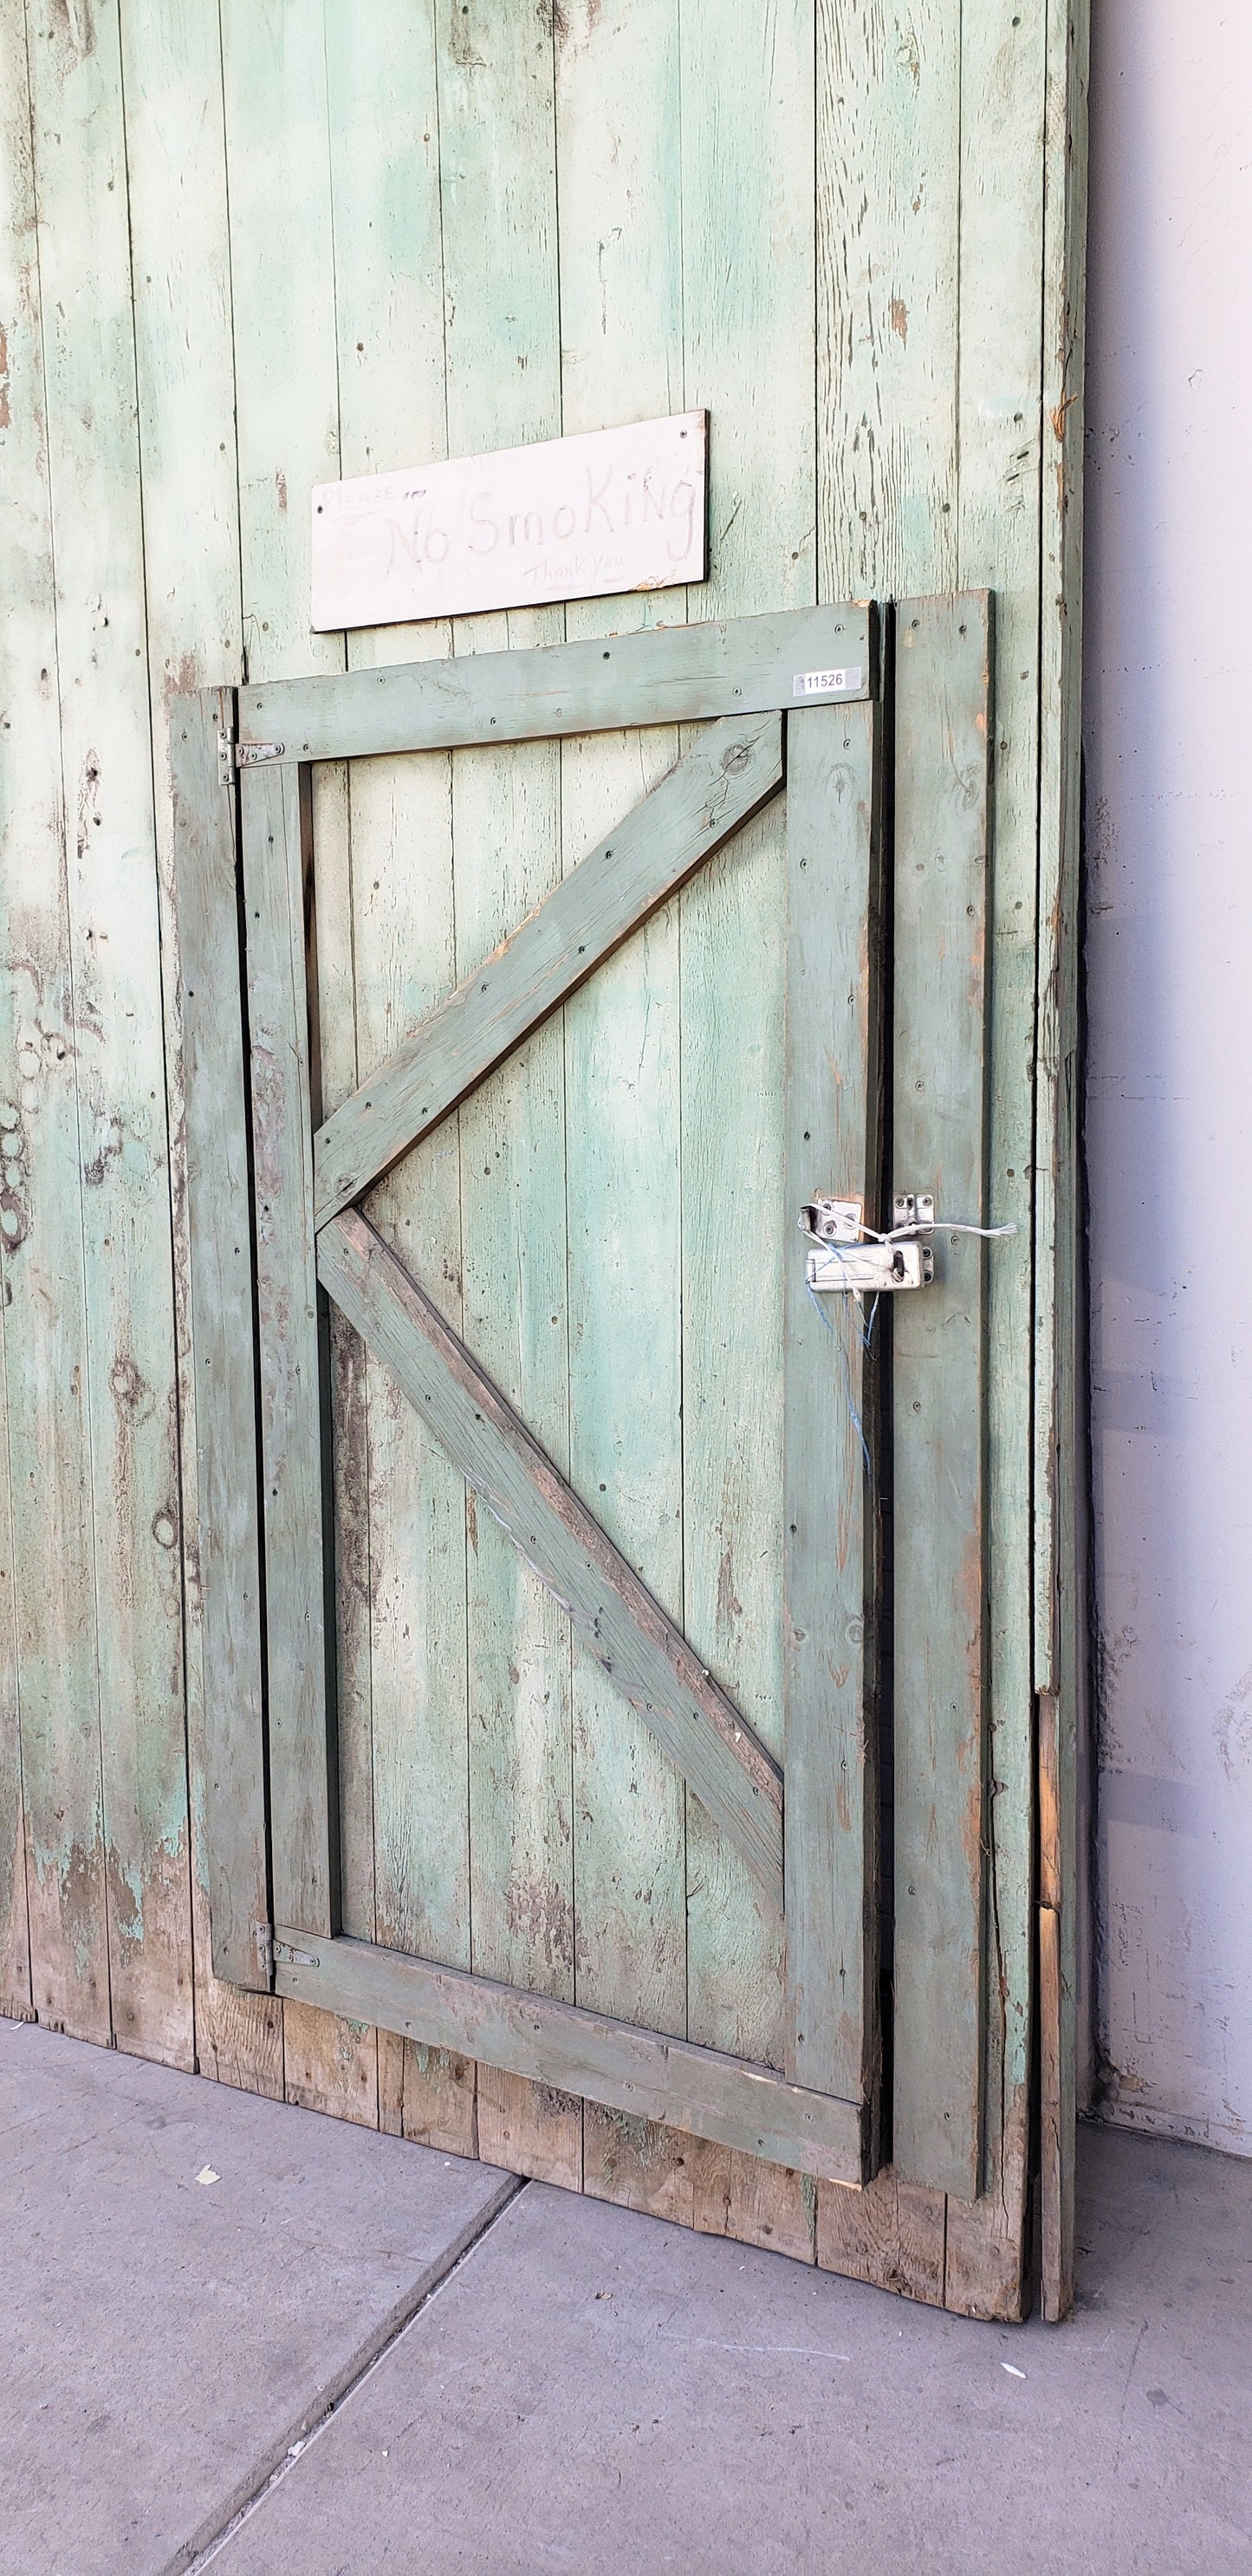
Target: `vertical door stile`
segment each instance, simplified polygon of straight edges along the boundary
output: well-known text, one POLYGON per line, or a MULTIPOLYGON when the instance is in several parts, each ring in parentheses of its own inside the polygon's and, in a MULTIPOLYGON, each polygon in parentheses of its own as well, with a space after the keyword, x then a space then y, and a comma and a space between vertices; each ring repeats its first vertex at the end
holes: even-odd
POLYGON ((986 1245, 950 1225, 985 1225, 988 997, 985 946, 989 876, 990 596, 976 592, 902 603, 897 613, 894 916, 893 1166, 896 1191, 935 1193, 934 1286, 894 1301, 892 1363, 894 1584, 895 1958, 893 2153, 897 2173, 969 2203, 981 2189, 985 1935, 985 1677, 986 1245))
POLYGON ((788 1983, 787 2074, 800 2085, 858 2100, 871 2096, 876 2075, 877 1879, 876 1667, 870 1610, 872 1513, 862 1437, 871 1438, 872 1373, 860 1337, 869 1315, 846 1297, 809 1295, 798 1211, 817 1192, 864 1197, 868 1222, 881 1225, 881 1062, 879 709, 865 703, 791 713, 787 725, 788 981, 785 1087, 784 1544, 785 1856, 788 1983))
POLYGON ((244 775, 241 798, 251 1052, 272 1827, 273 1896, 276 1922, 326 1936, 338 1928, 338 1839, 331 1793, 336 1780, 333 1701, 329 1678, 323 1440, 326 1339, 316 1280, 311 1136, 319 1102, 306 959, 306 888, 311 882, 311 770, 276 767, 244 775))
POLYGON ((244 1068, 233 794, 218 777, 218 737, 234 732, 234 691, 206 691, 176 699, 171 726, 171 765, 184 1070, 192 1338, 195 1361, 196 1482, 204 1635, 207 1840, 212 1964, 215 1976, 248 1988, 268 1988, 268 1974, 257 1945, 257 1928, 268 1916, 250 1184, 244 1068))

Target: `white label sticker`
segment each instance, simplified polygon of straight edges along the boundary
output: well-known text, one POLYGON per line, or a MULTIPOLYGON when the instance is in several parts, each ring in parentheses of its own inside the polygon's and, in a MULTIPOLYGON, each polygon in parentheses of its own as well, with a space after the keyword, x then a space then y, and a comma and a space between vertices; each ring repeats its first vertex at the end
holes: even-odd
POLYGON ((814 671, 794 675, 793 693, 796 698, 852 694, 860 691, 863 684, 863 672, 860 666, 814 671))

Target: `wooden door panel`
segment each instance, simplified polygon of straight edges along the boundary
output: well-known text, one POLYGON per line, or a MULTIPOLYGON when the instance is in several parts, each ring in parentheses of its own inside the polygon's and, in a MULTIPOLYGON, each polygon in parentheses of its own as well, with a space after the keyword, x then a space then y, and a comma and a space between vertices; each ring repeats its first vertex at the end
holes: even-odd
MULTIPOLYGON (((404 702, 440 749, 350 769, 328 804, 351 828, 328 849, 318 929, 310 761, 283 741, 241 771, 242 881, 250 1033, 277 1989, 540 2083, 839 2180, 861 2180, 876 2132, 881 1508, 894 1500, 896 1598, 895 2160, 898 2173, 973 2197, 979 2181, 985 2024, 983 1478, 985 1250, 959 1231, 936 1242, 937 1287, 896 1303, 892 1432, 864 1311, 807 1293, 798 1209, 820 1190, 864 1196, 869 1223, 885 1219, 885 1073, 892 1073, 893 1186, 938 1190, 941 1218, 985 1222, 988 606, 963 601, 915 604, 901 648, 895 764, 894 1031, 883 1040, 890 960, 882 866, 883 732, 861 612, 807 612, 688 643, 626 638, 628 712, 710 721, 647 736, 607 721, 603 646, 509 655, 500 703, 510 741, 471 742, 489 655, 438 679, 384 674, 382 713, 351 687, 338 711, 354 747, 381 750, 404 702), (834 630, 860 637, 865 659, 816 707, 794 665, 834 630), (525 663, 538 704, 574 702, 590 731, 551 743, 524 714, 525 663), (350 1733, 351 1834, 339 1831, 338 1693, 350 1733), (323 1067, 332 1068, 319 1225, 313 1190, 323 1067), (766 700, 747 717, 725 702, 745 687, 766 700)), ((284 684, 287 728, 323 752, 321 684, 284 684)))

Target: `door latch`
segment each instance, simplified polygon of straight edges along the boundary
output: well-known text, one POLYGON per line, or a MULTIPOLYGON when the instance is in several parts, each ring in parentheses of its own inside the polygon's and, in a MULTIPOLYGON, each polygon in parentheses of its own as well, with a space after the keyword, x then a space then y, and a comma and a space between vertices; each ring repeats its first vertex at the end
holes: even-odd
POLYGON ((801 1211, 800 1227, 812 1240, 806 1255, 806 1278, 812 1291, 876 1295, 923 1287, 934 1280, 934 1254, 926 1238, 934 1230, 934 1199, 931 1193, 897 1195, 893 1202, 893 1229, 884 1237, 862 1235, 862 1201, 817 1194, 801 1211))

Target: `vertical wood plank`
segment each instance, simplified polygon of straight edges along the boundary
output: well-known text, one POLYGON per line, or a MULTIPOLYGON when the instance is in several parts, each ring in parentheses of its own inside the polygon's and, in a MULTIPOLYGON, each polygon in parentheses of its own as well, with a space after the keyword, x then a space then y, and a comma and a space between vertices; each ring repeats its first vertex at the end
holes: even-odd
POLYGON ((818 400, 818 596, 825 600, 939 590, 955 582, 958 473, 958 270, 954 257, 961 183, 960 12, 947 0, 915 0, 904 21, 878 7, 847 8, 843 0, 816 0, 816 127, 818 400))
POLYGON ((161 991, 121 64, 116 6, 99 10, 90 26, 43 5, 29 12, 57 615, 63 785, 73 825, 67 851, 81 1175, 78 1196, 87 1292, 86 1396, 113 2031, 120 2046, 187 2066, 193 2058, 188 1827, 170 1205, 160 1007, 161 991))
MULTIPOLYGON (((439 127, 447 358, 448 448, 454 455, 553 435, 560 429, 560 345, 556 258, 553 23, 546 10, 509 25, 486 0, 438 0, 439 127)), ((497 1525, 468 1498, 468 1645, 472 1965, 566 1999, 573 1991, 571 1646, 568 1620, 521 1562, 497 1525)), ((563 1029, 558 1015, 459 1112, 465 1338, 563 1468, 569 1460, 563 1029)), ((464 751, 452 759, 458 976, 471 970, 552 885, 560 870, 560 761, 556 747, 540 742, 503 753, 464 751)), ((581 2173, 581 2106, 480 2069, 478 2111, 481 2152, 522 2169, 581 2173)), ((564 617, 559 607, 456 623, 456 651, 560 640, 564 617)))
MULTIPOLYGON (((659 1599, 682 1620, 681 1227, 678 922, 673 904, 595 975, 564 1014, 569 1242, 571 1479, 659 1599)), ((557 148, 563 431, 569 433, 676 407, 682 375, 678 14, 673 0, 578 0, 557 25, 557 148)), ((576 2000, 678 2034, 687 2029, 684 1784, 578 1640, 573 1670, 576 2000)), ((657 727, 644 734, 588 737, 561 745, 562 862, 567 870, 642 797, 678 756, 677 730, 657 727)), ((670 595, 572 604, 565 613, 570 638, 625 632, 676 612, 670 595)))
POLYGON ((988 946, 993 982, 989 1041, 991 1214, 997 1222, 1017 1222, 1018 1235, 991 1247, 986 1280, 988 1347, 988 1771, 998 1785, 987 1809, 989 1971, 984 2073, 986 2189, 978 2238, 967 2214, 954 2204, 948 2228, 949 2303, 980 2295, 994 2304, 1018 2295, 1027 2215, 1026 2111, 1031 2080, 1032 1682, 1028 1603, 1031 1591, 1031 1210, 1039 764, 1040 507, 1050 503, 1042 488, 1039 284, 1043 271, 1043 159, 1046 106, 1046 5, 1034 0, 1007 15, 991 7, 964 13, 962 77, 959 586, 990 585, 996 592, 996 713, 993 769, 994 865, 988 946))
MULTIPOLYGON (((894 2166, 903 2177, 972 2201, 980 2190, 984 1915, 985 1245, 938 1225, 933 1287, 897 1300, 893 1316, 895 1892, 894 2166)), ((991 636, 987 594, 900 604, 896 674, 893 1164, 896 1191, 933 1191, 939 1217, 979 1227, 986 1222, 986 923, 989 886, 988 734, 991 636)))
POLYGON ((1082 1283, 1078 1178, 1081 1066, 1079 1047, 1081 565, 1089 0, 1064 8, 1051 1, 1047 11, 1044 304, 1044 489, 1039 910, 1039 1057, 1036 1139, 1036 1529, 1035 1534, 1036 1682, 1057 1692, 1055 1754, 1059 1912, 1055 1932, 1055 2076, 1052 2132, 1044 2102, 1045 2207, 1050 2213, 1042 2289, 1045 2316, 1062 2319, 1072 2303, 1079 1914, 1082 1891, 1078 1852, 1079 1729, 1087 1719, 1088 1632, 1078 1503, 1084 1433, 1080 1379, 1082 1283))
MULTIPOLYGON (((258 679, 344 668, 343 638, 313 635, 309 628, 309 492, 335 468, 340 449, 326 33, 322 8, 292 11, 282 0, 223 0, 221 15, 230 226, 244 644, 248 677, 258 679)), ((290 2003, 283 2008, 295 2088, 303 2101, 367 2119, 377 2064, 376 2039, 290 2003)), ((318 776, 314 799, 317 833, 344 832, 342 771, 318 776)))
MULTIPOLYGON (((197 1420, 187 1149, 187 1113, 169 713, 176 694, 238 680, 242 670, 238 509, 220 35, 215 13, 170 11, 161 0, 126 0, 121 25, 150 700, 151 704, 166 1082, 166 1116, 173 1211, 173 1267, 180 1420, 181 1510, 196 2052, 199 2063, 253 2089, 281 2092, 281 2005, 245 1987, 257 1979, 247 1900, 237 1903, 226 1949, 245 1986, 228 1984, 213 1971, 209 1900, 211 1772, 205 1705, 206 1630, 196 1468, 197 1420)), ((214 1024, 236 1087, 241 1065, 241 991, 234 971, 233 1026, 214 1024)), ((244 1835, 254 1836, 248 1882, 264 1896, 263 1845, 257 1846, 250 1789, 244 1835)), ((218 1663, 219 1636, 209 1651, 209 1671, 233 1670, 232 1650, 218 1663)), ((196 981, 227 962, 214 945, 196 981)), ((231 1114, 237 1154, 243 1143, 236 1105, 231 1114)), ((230 1905, 218 1871, 217 1910, 230 1905)))
POLYGON ((6 416, 0 435, 5 475, 6 614, 0 626, 5 742, 0 774, 4 1161, 2 1233, 8 1446, 14 1519, 15 1610, 21 1691, 22 1757, 33 2006, 51 2024, 106 2043, 111 2035, 87 1400, 86 1290, 80 1202, 76 1031, 61 755, 47 397, 25 12, 12 2, 0 15, 4 165, 3 318, 7 344, 6 416))
POLYGON ((306 900, 312 848, 307 772, 282 769, 243 774, 241 801, 251 1078, 267 1648, 274 1919, 314 1933, 331 1933, 336 1926, 338 1863, 330 1774, 334 1760, 333 1711, 328 1686, 324 1554, 322 1347, 312 1219, 312 1136, 317 1094, 311 1080, 306 971, 306 900))
POLYGON ((820 2268, 877 2284, 930 2305, 944 2305, 947 2273, 947 2204, 943 2192, 912 2185, 887 2168, 858 2193, 833 2184, 817 2184, 817 2261, 820 2268))
POLYGON ((880 1225, 882 1011, 878 710, 868 705, 791 713, 787 726, 787 1014, 785 1092, 785 1201, 795 1229, 784 1268, 784 1644, 788 2010, 787 2070, 794 2081, 857 2100, 871 2089, 875 2071, 877 2011, 877 1715, 872 1553, 873 1503, 861 1444, 872 1436, 870 1368, 860 1337, 871 1315, 839 1296, 810 1296, 797 1211, 818 1192, 863 1198, 868 1222, 880 1225))
MULTIPOLYGON (((818 406, 818 598, 935 592, 956 583, 959 492, 959 383, 960 283, 956 258, 961 179, 961 15, 941 0, 921 0, 899 24, 879 10, 816 0, 816 131, 818 406)), ((846 2265, 834 2253, 855 2223, 846 2193, 819 2185, 818 2262, 919 2285, 915 2294, 943 2299, 944 2198, 921 2219, 905 2185, 888 2176, 874 2191, 872 2214, 846 2265)), ((882 1783, 885 1907, 893 1903, 889 1849, 895 1788, 890 1765, 882 1783)))
MULTIPOLYGON (((692 882, 681 897, 684 1489, 684 1593, 687 1634, 774 1753, 782 1755, 782 1276, 791 1218, 783 1203, 782 1097, 785 868, 782 815, 762 815, 692 882)), ((815 597, 815 435, 812 0, 735 1, 721 11, 716 47, 689 11, 682 14, 683 403, 709 407, 711 579, 689 602, 697 618, 807 604, 815 597)), ((784 1925, 750 1886, 744 1865, 688 1798, 689 2037, 776 2065, 784 2054, 784 1925)))
MULTIPOLYGON (((48 1675, 21 1669, 21 1647, 30 1643, 27 1584, 35 1577, 30 1605, 55 1616, 55 1594, 41 1603, 32 1522, 44 1504, 24 1473, 39 1426, 32 1418, 25 1349, 42 1301, 28 1305, 20 1250, 29 1231, 32 1177, 28 1123, 22 1120, 17 1058, 25 1019, 23 957, 55 958, 61 929, 59 815, 48 810, 47 780, 57 776, 55 645, 51 591, 38 270, 25 32, 21 8, 0 9, 0 324, 6 346, 5 402, 0 408, 0 464, 7 504, 3 525, 4 618, 0 622, 0 968, 0 1136, 0 1351, 3 1363, 3 1455, 0 1459, 0 1620, 0 2007, 14 2016, 32 2011, 25 1810, 22 1793, 21 1686, 31 1688, 35 1708, 48 1675)), ((44 1557, 55 1527, 56 1451, 43 1456, 53 1481, 44 1557)), ((73 1109, 72 1074, 60 1083, 62 1138, 73 1109)), ((70 1273, 61 1290, 71 1313, 82 1282, 70 1273)), ((38 1002, 42 976, 28 998, 38 1002)))
MULTIPOLYGON (((380 1940, 457 1965, 469 1965, 469 1874, 465 1651, 465 1500, 463 1483, 430 1441, 386 1371, 365 1360, 361 1388, 368 1425, 364 1594, 342 1561, 339 1610, 346 1693, 340 1721, 344 1785, 345 1923, 357 1925, 365 1900, 348 1729, 366 1696, 372 1753, 373 1914, 380 1940)), ((434 11, 389 1, 368 16, 341 0, 326 12, 343 471, 353 475, 443 453, 446 445, 443 290, 434 11)), ((353 764, 349 777, 352 865, 347 905, 331 918, 319 843, 319 930, 327 1107, 341 1094, 329 1060, 334 1025, 351 1025, 360 1079, 380 1063, 455 981, 450 762, 442 755, 353 764)), ((460 1177, 454 1123, 413 1151, 369 1197, 371 1220, 461 1327, 460 1177)), ((446 623, 349 636, 349 667, 448 654, 452 631, 446 623)), ((445 2120, 442 2077, 429 2052, 409 2048, 401 2081, 410 2119, 429 2086, 428 2124, 445 2120)), ((351 1449, 344 1413, 336 1418, 341 1475, 351 1449)), ((453 2115, 474 2092, 454 2085, 453 2115)))
MULTIPOLYGON (((16 1568, 8 1444, 0 1450, 0 2013, 10 2018, 33 2018, 28 1902, 26 1886, 25 1816, 22 1791, 18 1646, 16 1626, 16 1568)), ((0 1400, 6 1425, 9 1418, 6 1350, 0 1332, 0 1400)))
POLYGON ((219 728, 233 729, 233 691, 201 692, 174 704, 170 763, 178 925, 190 1263, 190 1311, 198 1448, 184 1478, 194 1497, 207 1695, 204 1717, 204 1810, 214 1975, 243 1987, 268 1990, 268 1976, 258 1956, 257 1928, 270 1920, 267 1879, 260 1557, 253 1332, 252 1241, 233 791, 219 782, 217 752, 219 728))

